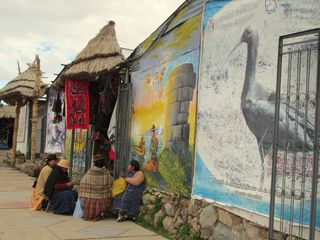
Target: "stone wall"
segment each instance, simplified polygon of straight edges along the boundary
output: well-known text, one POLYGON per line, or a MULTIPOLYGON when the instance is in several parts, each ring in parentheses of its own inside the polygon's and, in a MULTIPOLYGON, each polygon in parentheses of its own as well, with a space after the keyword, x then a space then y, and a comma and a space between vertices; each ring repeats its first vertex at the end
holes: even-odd
POLYGON ((35 163, 31 163, 30 161, 25 158, 24 154, 19 153, 18 155, 17 153, 17 158, 15 168, 20 171, 27 174, 32 177, 37 177, 39 174, 41 169, 45 162, 47 158, 47 154, 43 153, 44 154, 40 154, 40 158, 36 158, 35 161, 35 163))
MULTIPOLYGON (((247 240, 257 240, 268 239, 268 231, 265 227, 259 226, 249 221, 207 202, 188 198, 169 193, 163 193, 153 189, 147 189, 143 197, 143 205, 141 206, 139 219, 146 222, 152 223, 154 228, 162 228, 176 239, 198 239, 221 240, 234 240, 238 239, 247 240), (181 236, 181 229, 188 229, 189 236, 194 236, 191 238, 186 238, 186 236, 181 236)), ((280 232, 276 234, 279 235, 279 239, 287 239, 287 236, 280 236, 280 232)))

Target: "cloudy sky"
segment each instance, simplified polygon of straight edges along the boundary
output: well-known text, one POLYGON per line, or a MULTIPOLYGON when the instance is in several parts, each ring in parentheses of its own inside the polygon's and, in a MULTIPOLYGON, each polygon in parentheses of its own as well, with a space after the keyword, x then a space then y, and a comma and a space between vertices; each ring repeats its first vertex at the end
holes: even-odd
POLYGON ((48 84, 55 78, 54 73, 59 73, 61 69, 61 64, 71 62, 79 51, 83 49, 89 40, 95 36, 103 26, 107 24, 109 20, 115 20, 117 36, 121 47, 133 49, 147 37, 179 7, 185 0, 67 0, 10 0, 1 2, 0 15, 0 88, 4 86, 8 81, 16 77, 18 73, 16 60, 20 62, 21 70, 24 71, 27 67, 26 63, 30 63, 34 60, 35 54, 40 54, 41 68, 47 78, 43 79, 48 84))

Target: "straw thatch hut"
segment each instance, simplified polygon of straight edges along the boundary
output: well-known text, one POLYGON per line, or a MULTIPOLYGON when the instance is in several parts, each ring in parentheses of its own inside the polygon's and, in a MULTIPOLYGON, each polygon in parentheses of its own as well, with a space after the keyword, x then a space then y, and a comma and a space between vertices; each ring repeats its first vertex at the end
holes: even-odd
MULTIPOLYGON (((34 97, 35 92, 34 92, 37 69, 36 63, 31 63, 33 64, 29 64, 29 68, 25 71, 21 73, 15 78, 4 86, 0 91, 0 99, 11 105, 15 105, 15 102, 20 100, 26 102, 26 100, 32 100, 34 97)), ((47 88, 47 86, 42 82, 40 82, 40 90, 39 95, 44 95, 47 88)))
MULTIPOLYGON (((25 105, 29 101, 33 101, 33 119, 37 119, 37 111, 38 107, 37 105, 38 101, 38 97, 44 95, 46 91, 47 87, 41 80, 40 61, 37 55, 35 61, 31 64, 29 64, 29 68, 25 71, 21 73, 19 68, 19 75, 0 90, 0 99, 13 106, 16 105, 14 126, 13 143, 12 149, 13 151, 12 166, 15 166, 16 156, 17 138, 20 110, 21 106, 25 105)), ((33 130, 31 131, 36 131, 36 121, 32 121, 33 130)), ((34 145, 36 139, 32 139, 32 146, 34 145)), ((36 136, 33 133, 32 136, 36 136)), ((31 150, 34 148, 31 146, 31 150)))
POLYGON ((118 66, 123 63, 125 59, 121 51, 119 44, 116 39, 115 24, 112 20, 107 25, 103 27, 96 37, 90 40, 87 45, 76 57, 74 61, 70 63, 62 74, 60 78, 55 81, 55 85, 64 86, 64 79, 72 79, 93 81, 97 81, 97 76, 101 76, 108 72, 112 71, 118 66))

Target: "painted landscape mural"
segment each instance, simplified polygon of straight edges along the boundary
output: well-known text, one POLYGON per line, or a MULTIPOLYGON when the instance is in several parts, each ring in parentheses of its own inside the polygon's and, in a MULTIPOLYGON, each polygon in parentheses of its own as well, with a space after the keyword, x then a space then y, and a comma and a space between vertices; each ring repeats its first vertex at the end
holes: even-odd
MULTIPOLYGON (((247 0, 245 1, 210 1, 206 3, 203 27, 204 32, 201 77, 199 81, 197 135, 195 167, 195 176, 193 194, 198 197, 215 201, 225 205, 234 206, 268 216, 269 211, 274 115, 279 36, 307 30, 319 27, 320 13, 320 1, 289 0, 275 1, 247 0), (318 4, 318 8, 313 7, 318 4)), ((305 199, 304 205, 296 204, 293 211, 286 204, 281 211, 280 203, 281 199, 277 194, 276 201, 276 217, 282 211, 286 218, 296 221, 300 218, 301 211, 305 213, 302 224, 308 224, 310 216, 310 194, 305 199)), ((297 170, 297 175, 287 181, 285 187, 295 182, 297 190, 305 183, 306 192, 311 192, 311 178, 307 173, 305 179, 297 170)), ((314 119, 314 110, 311 103, 308 112, 308 116, 303 116, 310 121, 307 125, 299 124, 300 129, 308 127, 305 141, 312 141, 312 119, 314 119)), ((282 156, 280 148, 279 163, 285 158, 288 164, 294 164, 292 156, 282 156)), ((298 56, 293 55, 294 63, 290 69, 296 73, 298 56)), ((311 78, 309 87, 312 95, 316 85, 315 79, 311 78)), ((277 177, 277 186, 281 186, 284 178, 277 177)), ((312 164, 307 164, 306 173, 312 170, 312 164)), ((286 197, 282 200, 289 205, 291 197, 286 197)), ((307 154, 304 159, 312 157, 312 151, 307 154)), ((286 85, 280 90, 287 94, 286 85)), ((288 73, 288 69, 284 68, 284 73, 288 73)), ((320 207, 316 215, 320 216, 320 207)), ((290 125, 295 120, 289 119, 290 125)), ((320 220, 316 226, 320 228, 320 220)), ((298 136, 302 137, 299 129, 298 136)))
MULTIPOLYGON (((139 161, 143 166, 148 184, 163 190, 186 194, 191 192, 194 144, 196 105, 196 87, 198 76, 198 66, 201 23, 201 15, 199 10, 199 14, 190 18, 160 39, 138 62, 139 69, 131 74, 133 90, 133 103, 131 129, 131 158, 139 161)), ((186 17, 192 5, 182 10, 172 22, 177 22, 186 17)), ((148 48, 150 44, 148 39, 143 43, 141 48, 148 48)), ((152 39, 153 35, 148 38, 152 39)))

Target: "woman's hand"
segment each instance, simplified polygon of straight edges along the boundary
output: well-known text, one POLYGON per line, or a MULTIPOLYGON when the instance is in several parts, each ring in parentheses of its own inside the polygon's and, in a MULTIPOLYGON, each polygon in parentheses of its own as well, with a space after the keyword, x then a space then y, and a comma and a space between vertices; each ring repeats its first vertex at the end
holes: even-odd
POLYGON ((71 182, 67 182, 66 185, 66 186, 71 187, 74 185, 73 182, 69 181, 71 182))
POLYGON ((120 177, 124 177, 124 173, 122 169, 119 174, 120 177))

